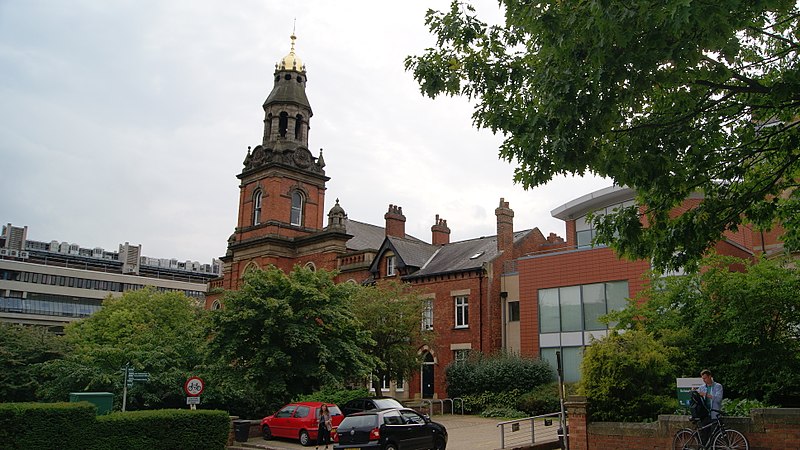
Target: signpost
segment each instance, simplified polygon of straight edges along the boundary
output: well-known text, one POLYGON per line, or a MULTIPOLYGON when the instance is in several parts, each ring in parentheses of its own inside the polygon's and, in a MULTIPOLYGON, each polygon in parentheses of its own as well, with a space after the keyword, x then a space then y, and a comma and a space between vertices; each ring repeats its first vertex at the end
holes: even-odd
POLYGON ((123 398, 122 411, 125 412, 126 410, 127 396, 127 390, 132 387, 134 382, 142 382, 149 381, 150 374, 147 372, 135 372, 135 368, 129 364, 131 363, 126 363, 125 367, 122 370, 124 378, 123 391, 123 398))
POLYGON ((200 395, 203 391, 205 386, 203 381, 201 378, 194 376, 196 377, 191 377, 185 382, 184 389, 187 395, 187 405, 189 405, 192 410, 196 410, 196 405, 200 403, 200 395))

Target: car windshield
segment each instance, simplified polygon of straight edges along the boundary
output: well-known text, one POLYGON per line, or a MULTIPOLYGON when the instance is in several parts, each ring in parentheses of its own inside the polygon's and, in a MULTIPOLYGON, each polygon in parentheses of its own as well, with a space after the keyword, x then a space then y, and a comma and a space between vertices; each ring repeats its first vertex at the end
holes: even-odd
POLYGON ((334 406, 329 406, 329 409, 331 416, 343 415, 340 409, 338 407, 334 406))
POLYGON ((393 399, 385 398, 387 399, 374 399, 375 404, 378 409, 391 408, 398 408, 403 406, 397 400, 393 399))
POLYGON ((377 415, 373 414, 367 415, 357 415, 345 417, 344 421, 341 423, 340 428, 343 429, 349 428, 364 429, 369 428, 369 429, 377 427, 377 415))

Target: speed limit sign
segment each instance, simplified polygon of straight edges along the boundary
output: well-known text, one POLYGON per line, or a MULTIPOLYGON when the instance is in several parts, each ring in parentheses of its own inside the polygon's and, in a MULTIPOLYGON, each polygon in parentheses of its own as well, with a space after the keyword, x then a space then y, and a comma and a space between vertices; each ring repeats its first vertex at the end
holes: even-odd
POLYGON ((198 377, 191 377, 185 382, 184 389, 188 396, 194 397, 198 396, 203 392, 204 388, 204 383, 202 379, 198 377))

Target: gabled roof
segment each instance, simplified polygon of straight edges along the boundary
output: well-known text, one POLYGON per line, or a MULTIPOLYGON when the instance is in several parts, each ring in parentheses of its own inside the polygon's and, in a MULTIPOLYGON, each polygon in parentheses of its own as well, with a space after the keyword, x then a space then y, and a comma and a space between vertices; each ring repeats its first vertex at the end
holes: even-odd
POLYGON ((440 247, 424 242, 390 236, 387 238, 396 255, 400 257, 402 265, 417 268, 421 268, 440 247))

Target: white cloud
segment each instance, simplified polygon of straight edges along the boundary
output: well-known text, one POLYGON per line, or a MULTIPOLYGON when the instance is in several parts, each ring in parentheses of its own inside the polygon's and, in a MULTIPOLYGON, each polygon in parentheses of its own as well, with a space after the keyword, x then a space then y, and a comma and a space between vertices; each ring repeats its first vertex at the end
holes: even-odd
MULTIPOLYGON (((448 220, 452 241, 495 234, 494 210, 503 196, 515 211, 515 229, 538 228, 563 235, 563 224, 549 216, 550 210, 574 198, 611 183, 605 180, 561 178, 528 192, 512 183, 513 165, 498 159, 497 150, 501 138, 472 127, 472 107, 462 98, 425 99, 402 60, 435 44, 423 23, 426 9, 447 9, 449 1, 390 3, 367 1, 326 2, 200 1, 29 2, 19 0, 0 3, 0 183, 0 222, 29 226, 29 239, 77 242, 82 246, 115 249, 121 243, 142 244, 144 255, 203 261, 222 255, 236 222, 239 174, 248 147, 260 144, 263 116, 262 103, 271 90, 274 64, 289 51, 290 36, 296 18, 297 53, 308 67, 308 94, 312 107, 310 146, 314 153, 324 147, 328 185, 326 211, 338 197, 351 218, 381 226, 389 203, 403 206, 407 232, 428 241, 436 213, 448 220)), ((479 11, 495 22, 501 18, 495 1, 479 1, 479 11)))

